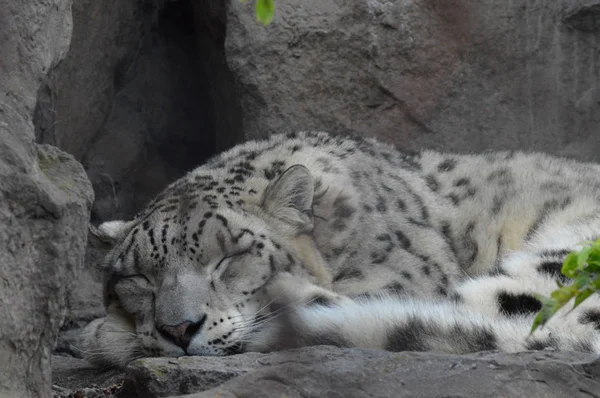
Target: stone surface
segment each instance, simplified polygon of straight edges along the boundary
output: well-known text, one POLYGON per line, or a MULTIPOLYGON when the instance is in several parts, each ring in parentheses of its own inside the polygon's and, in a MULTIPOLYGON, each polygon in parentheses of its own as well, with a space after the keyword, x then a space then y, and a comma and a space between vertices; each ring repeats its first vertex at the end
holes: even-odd
POLYGON ((582 0, 574 2, 569 7, 568 5, 564 21, 565 23, 574 29, 580 30, 584 32, 600 32, 600 0, 582 0))
MULTIPOLYGON (((218 358, 212 357, 151 358, 136 361, 128 366, 126 376, 126 387, 140 397, 158 397, 171 396, 207 390, 217 386, 233 378, 252 371, 258 367, 264 365, 263 359, 270 363, 274 360, 268 358, 276 355, 266 355, 255 353, 250 353, 242 355, 218 358)), ((281 360, 276 358, 276 362, 281 360)))
POLYGON ((266 27, 255 21, 252 4, 231 0, 226 45, 228 63, 239 84, 245 134, 251 138, 303 129, 315 129, 375 136, 408 149, 433 148, 460 152, 493 149, 518 149, 544 151, 586 159, 598 159, 600 151, 600 69, 598 24, 600 8, 598 0, 544 0, 533 2, 506 2, 494 0, 409 0, 405 1, 365 0, 346 2, 327 0, 316 2, 293 0, 278 2, 273 23, 266 27))
MULTIPOLYGON (((60 327, 64 319, 69 291, 77 280, 83 264, 90 207, 93 200, 93 193, 82 166, 70 156, 54 147, 43 145, 35 147, 31 141, 27 152, 10 151, 16 148, 4 147, 0 153, 0 158, 6 159, 16 155, 25 158, 29 154, 30 170, 19 171, 3 162, 0 168, 0 246, 6 249, 0 251, 0 277, 2 284, 0 291, 0 349, 0 396, 48 396, 50 385, 50 353, 60 327)), ((12 128, 9 120, 7 129, 12 128)))
POLYGON ((0 8, 0 129, 0 248, 0 397, 34 397, 50 395, 50 353, 65 314, 67 294, 81 267, 84 253, 90 207, 93 200, 93 192, 82 167, 73 157, 50 146, 36 146, 32 120, 38 88, 43 78, 65 55, 69 47, 72 25, 70 0, 6 0, 0 8))
POLYGON ((600 358, 580 353, 526 352, 517 354, 495 353, 481 353, 460 356, 431 353, 392 353, 383 351, 360 349, 341 349, 332 347, 321 346, 270 354, 245 354, 233 357, 217 358, 186 357, 177 359, 158 358, 136 361, 127 370, 125 385, 129 387, 128 397, 165 397, 180 394, 190 398, 217 397, 410 397, 519 397, 534 396, 557 397, 596 395, 600 390, 600 358), (226 383, 214 389, 206 390, 222 382, 226 383))
POLYGON ((55 145, 72 154, 83 163, 93 184, 96 195, 92 216, 94 222, 117 218, 129 218, 169 183, 222 149, 239 140, 241 132, 236 113, 234 87, 225 65, 223 49, 225 3, 205 0, 144 0, 81 0, 73 4, 74 29, 71 49, 63 62, 52 72, 39 92, 35 121, 38 140, 55 145))
POLYGON ((79 392, 87 398, 92 398, 97 395, 102 398, 107 398, 112 397, 106 392, 118 392, 119 388, 122 384, 124 375, 122 371, 118 369, 100 369, 94 368, 87 362, 83 360, 66 356, 52 355, 53 382, 53 397, 58 398, 69 398, 79 392))

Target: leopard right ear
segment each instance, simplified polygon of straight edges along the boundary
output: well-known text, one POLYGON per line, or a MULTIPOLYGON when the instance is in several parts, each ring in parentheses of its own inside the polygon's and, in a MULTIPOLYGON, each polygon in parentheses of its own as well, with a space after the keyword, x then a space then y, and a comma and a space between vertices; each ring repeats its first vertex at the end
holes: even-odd
POLYGON ((299 164, 290 167, 274 182, 268 186, 263 201, 263 208, 274 217, 292 226, 299 232, 304 232, 312 230, 313 224, 312 206, 314 197, 314 183, 313 178, 309 170, 305 167, 299 164))
POLYGON ((89 226, 88 242, 95 248, 110 249, 117 243, 122 240, 133 227, 135 223, 132 221, 125 222, 120 220, 105 222, 96 227, 91 224, 89 226))

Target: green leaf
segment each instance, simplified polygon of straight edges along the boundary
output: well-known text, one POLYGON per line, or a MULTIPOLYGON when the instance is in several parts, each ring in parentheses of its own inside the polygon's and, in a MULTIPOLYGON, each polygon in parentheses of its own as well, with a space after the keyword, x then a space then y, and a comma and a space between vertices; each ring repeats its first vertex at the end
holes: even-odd
POLYGON ((587 241, 580 244, 584 246, 579 252, 573 252, 566 256, 560 273, 573 280, 572 284, 565 286, 557 281, 558 288, 551 293, 549 298, 543 296, 535 295, 542 304, 542 307, 534 319, 531 331, 532 334, 538 327, 543 327, 554 314, 568 303, 571 299, 575 298, 573 308, 574 309, 594 293, 600 293, 600 238, 595 241, 587 241))
POLYGON ((597 272, 600 268, 600 249, 597 245, 593 245, 587 260, 588 266, 586 269, 591 272, 597 272))
POLYGON ((272 20, 274 15, 275 9, 275 5, 274 0, 256 0, 255 7, 256 15, 257 19, 265 25, 269 24, 272 20))
POLYGON ((543 327, 543 325, 548 321, 545 318, 544 311, 540 310, 534 319, 532 327, 530 334, 533 334, 538 327, 543 327))
POLYGON ((579 305, 586 299, 594 293, 594 291, 590 289, 589 289, 580 293, 576 296, 573 308, 575 308, 579 305))
POLYGON ((534 320, 530 334, 531 334, 539 327, 543 327, 554 314, 557 309, 555 309, 556 305, 556 301, 554 299, 550 298, 537 294, 533 295, 542 303, 542 307, 536 316, 534 320))
POLYGON ((592 282, 590 283, 593 289, 597 291, 600 290, 600 275, 596 274, 594 274, 592 278, 592 282))
POLYGON ((569 285, 556 290, 551 293, 551 298, 554 302, 555 305, 560 305, 561 307, 567 303, 578 293, 578 288, 574 285, 569 285))
POLYGON ((590 251, 591 253, 592 248, 588 246, 589 247, 585 247, 578 253, 577 254, 577 259, 578 267, 576 267, 580 270, 583 270, 587 263, 587 261, 590 251))
POLYGON ((572 278, 576 276, 576 272, 578 264, 578 258, 577 253, 573 252, 566 257, 563 263, 563 265, 561 269, 561 273, 569 278, 572 278))
POLYGON ((573 284, 576 288, 577 290, 582 291, 591 288, 591 275, 586 271, 584 271, 579 273, 573 284))

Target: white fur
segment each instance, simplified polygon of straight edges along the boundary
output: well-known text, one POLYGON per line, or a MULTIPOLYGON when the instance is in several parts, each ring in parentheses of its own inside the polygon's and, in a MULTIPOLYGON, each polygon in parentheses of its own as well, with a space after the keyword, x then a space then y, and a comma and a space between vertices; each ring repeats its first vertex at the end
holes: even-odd
POLYGON ((236 340, 245 344, 246 350, 268 351, 296 344, 325 342, 344 345, 386 349, 402 333, 417 343, 407 347, 457 353, 493 348, 511 352, 546 346, 569 350, 589 350, 600 353, 600 332, 584 319, 587 311, 600 309, 600 300, 595 295, 575 310, 563 309, 544 328, 529 336, 534 314, 507 313, 499 304, 499 295, 550 295, 557 282, 538 268, 543 261, 562 261, 543 252, 578 249, 582 241, 600 236, 600 167, 539 154, 501 153, 482 155, 455 155, 426 151, 412 158, 376 141, 338 138, 322 133, 301 133, 294 137, 276 136, 239 145, 183 177, 131 221, 114 221, 101 224, 95 234, 116 244, 105 263, 112 276, 142 275, 148 281, 119 289, 109 286, 136 316, 129 315, 112 303, 104 320, 92 322, 85 331, 88 356, 97 362, 123 365, 137 356, 184 354, 183 349, 158 332, 161 325, 174 326, 208 317, 205 326, 193 336, 186 352, 191 355, 226 355, 236 340), (227 286, 221 277, 237 266, 236 272, 227 286), (250 254, 239 254, 259 241, 263 246, 250 254), (252 167, 235 172, 246 163, 252 167), (365 293, 369 298, 350 298, 365 293))

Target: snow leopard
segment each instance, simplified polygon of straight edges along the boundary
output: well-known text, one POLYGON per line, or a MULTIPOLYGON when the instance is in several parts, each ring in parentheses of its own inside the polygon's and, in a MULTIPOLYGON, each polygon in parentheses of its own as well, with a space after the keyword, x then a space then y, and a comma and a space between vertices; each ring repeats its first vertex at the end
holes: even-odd
POLYGON ((84 353, 94 364, 124 366, 134 359, 153 356, 220 356, 252 351, 266 352, 315 345, 328 345, 402 351, 433 351, 457 354, 494 350, 510 352, 551 349, 600 353, 600 300, 594 295, 573 311, 561 310, 546 326, 530 335, 533 318, 541 308, 540 295, 549 295, 560 283, 570 283, 560 272, 564 257, 584 241, 600 238, 600 165, 540 154, 515 151, 455 154, 426 150, 410 153, 373 139, 316 132, 301 132, 245 142, 215 157, 170 185, 131 220, 108 221, 91 228, 91 237, 106 247, 104 295, 107 316, 93 321, 84 329, 84 353))

